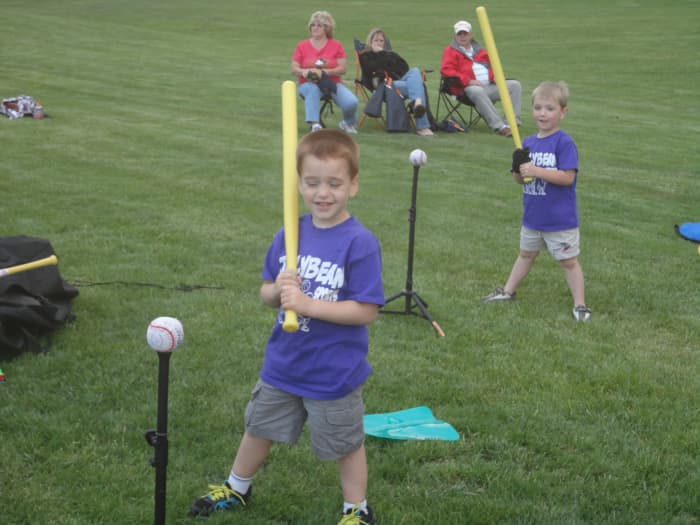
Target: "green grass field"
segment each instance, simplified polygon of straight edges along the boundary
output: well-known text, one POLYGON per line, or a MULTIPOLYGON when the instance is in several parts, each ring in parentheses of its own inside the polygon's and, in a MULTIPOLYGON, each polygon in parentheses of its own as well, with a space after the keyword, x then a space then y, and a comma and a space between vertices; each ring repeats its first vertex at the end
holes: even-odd
MULTIPOLYGON (((506 74, 523 82, 523 137, 534 132, 528 95, 541 80, 566 80, 572 92, 565 128, 578 143, 580 158, 579 201, 587 301, 595 313, 591 324, 574 324, 564 275, 548 254, 542 254, 513 304, 482 305, 477 298, 504 282, 517 253, 521 191, 508 174, 513 144, 479 125, 466 134, 441 134, 430 140, 413 134, 388 134, 368 122, 360 129, 361 189, 351 209, 382 241, 386 295, 404 288, 411 184, 410 150, 422 147, 430 158, 420 174, 413 284, 447 335, 440 339, 421 317, 384 315, 370 329, 373 372, 364 392, 369 414, 426 405, 460 432, 459 442, 368 440, 369 499, 382 525, 699 524, 700 520, 699 258, 694 246, 674 235, 673 224, 700 221, 698 180, 700 3, 693 0, 501 1, 486 5, 506 74)), ((87 0, 0 0, 1 99, 25 93, 40 98, 49 119, 0 120, 2 236, 25 234, 50 239, 59 257, 61 275, 81 291, 73 306, 77 321, 59 332, 49 353, 0 361, 8 381, 0 386, 0 522, 9 525, 143 524, 153 521, 154 471, 143 431, 155 427, 158 359, 145 343, 147 322, 160 315, 176 316, 185 325, 186 343, 171 359, 167 523, 195 523, 185 516, 192 500, 226 477, 242 432, 242 413, 258 372, 275 313, 259 304, 258 291, 263 255, 282 220, 280 86, 289 76, 290 56, 313 10, 328 8, 338 22, 337 37, 351 53, 353 35, 363 39, 372 26, 383 26, 395 49, 412 65, 436 71, 427 76, 432 105, 436 103, 440 57, 456 19, 470 18, 479 37, 474 5, 461 2, 279 2, 87 0), (186 293, 177 288, 182 284, 205 286, 186 293)), ((213 524, 288 525, 335 524, 342 500, 335 466, 315 460, 305 437, 296 448, 277 446, 255 480, 254 504, 244 514, 211 518, 213 524)), ((346 82, 351 86, 356 64, 351 54, 346 82)))

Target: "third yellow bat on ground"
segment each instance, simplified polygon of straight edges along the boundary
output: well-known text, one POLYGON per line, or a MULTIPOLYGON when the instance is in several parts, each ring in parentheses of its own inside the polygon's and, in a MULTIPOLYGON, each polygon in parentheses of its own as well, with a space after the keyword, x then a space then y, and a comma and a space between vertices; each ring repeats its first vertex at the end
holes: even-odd
POLYGON ((47 257, 33 261, 5 268, 0 268, 0 277, 2 277, 30 270, 41 267, 53 265, 57 265, 58 261, 56 255, 52 255, 47 257))

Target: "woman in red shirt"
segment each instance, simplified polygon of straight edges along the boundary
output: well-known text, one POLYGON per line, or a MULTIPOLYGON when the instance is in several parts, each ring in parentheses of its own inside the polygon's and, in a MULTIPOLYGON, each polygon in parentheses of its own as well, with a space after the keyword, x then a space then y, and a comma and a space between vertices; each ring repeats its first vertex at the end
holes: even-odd
POLYGON ((349 133, 356 134, 358 99, 342 82, 342 75, 346 72, 347 60, 343 46, 339 41, 334 39, 335 23, 329 12, 317 11, 311 15, 308 26, 311 36, 297 44, 292 57, 291 72, 298 77, 298 92, 305 102, 306 121, 311 125, 311 131, 321 130, 320 117, 321 98, 325 96, 330 97, 343 113, 343 119, 340 123, 340 128, 349 133))

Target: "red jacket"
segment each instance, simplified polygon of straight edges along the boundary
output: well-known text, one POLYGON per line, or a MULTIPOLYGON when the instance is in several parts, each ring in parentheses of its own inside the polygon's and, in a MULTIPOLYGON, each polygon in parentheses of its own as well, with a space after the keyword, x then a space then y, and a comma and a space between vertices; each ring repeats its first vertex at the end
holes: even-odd
MULTIPOLYGON (((473 61, 457 49, 450 45, 444 49, 440 69, 442 77, 456 77, 459 81, 450 86, 450 92, 455 95, 461 94, 470 81, 476 79, 472 67, 473 61)), ((494 82, 494 75, 488 54, 485 49, 480 47, 476 42, 472 42, 472 46, 475 52, 474 57, 474 61, 482 63, 488 67, 489 81, 494 82)))

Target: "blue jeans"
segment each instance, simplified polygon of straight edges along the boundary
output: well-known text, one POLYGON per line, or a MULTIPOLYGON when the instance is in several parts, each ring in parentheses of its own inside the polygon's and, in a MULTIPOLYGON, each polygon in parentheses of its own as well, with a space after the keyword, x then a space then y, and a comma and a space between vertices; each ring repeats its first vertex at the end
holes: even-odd
MULTIPOLYGON (((318 85, 312 82, 307 82, 298 86, 298 94, 304 99, 305 107, 306 122, 319 122, 322 93, 318 85)), ((343 113, 343 119, 346 123, 354 126, 357 121, 357 110, 359 101, 355 95, 346 87, 341 83, 337 83, 337 92, 332 95, 333 102, 340 108, 343 113)))
MULTIPOLYGON (((427 101, 425 91, 422 75, 419 69, 414 67, 409 70, 400 80, 393 81, 393 85, 399 90, 402 95, 412 101, 418 98, 422 100, 423 106, 427 105, 427 101)), ((415 119, 416 129, 424 129, 430 126, 427 113, 422 117, 415 119)))

